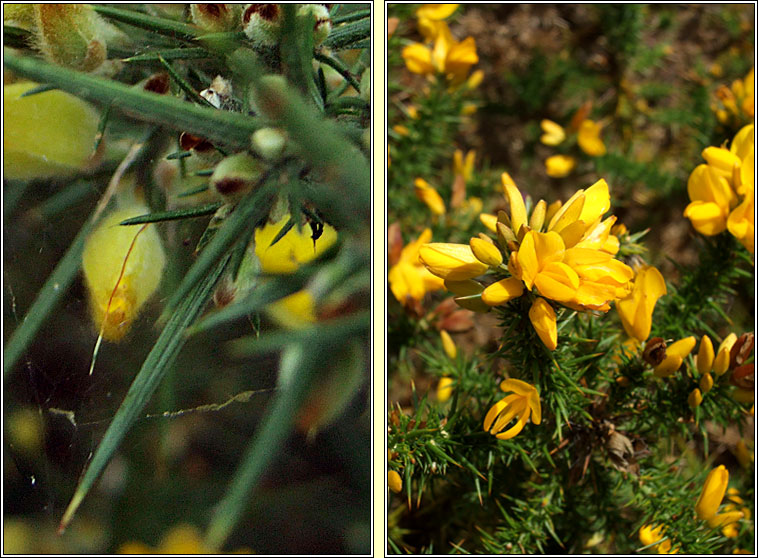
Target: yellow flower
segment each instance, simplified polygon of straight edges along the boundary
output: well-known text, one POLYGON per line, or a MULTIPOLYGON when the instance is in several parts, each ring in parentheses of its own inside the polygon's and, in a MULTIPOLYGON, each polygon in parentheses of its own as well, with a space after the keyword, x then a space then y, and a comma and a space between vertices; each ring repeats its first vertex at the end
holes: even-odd
POLYGON ((730 204, 735 197, 726 178, 719 173, 717 169, 710 165, 702 164, 697 166, 688 179, 688 193, 691 203, 685 208, 684 216, 690 220, 693 226, 699 233, 709 236, 715 235, 725 230, 729 213, 730 204))
POLYGON ((306 290, 301 290, 268 305, 265 309, 266 314, 275 322, 280 326, 287 329, 302 329, 307 327, 317 321, 315 310, 315 302, 311 293, 306 290))
POLYGON ((516 379, 506 379, 500 385, 500 389, 505 392, 514 392, 498 402, 490 408, 484 420, 483 429, 494 435, 499 439, 508 440, 519 434, 530 417, 534 424, 541 424, 541 406, 538 392, 534 387, 523 381, 516 379), (508 430, 504 430, 514 417, 518 422, 508 430))
POLYGON ((537 297, 533 303, 529 311, 529 317, 532 324, 540 339, 547 348, 552 351, 556 349, 557 345, 557 332, 556 315, 554 309, 545 299, 537 297))
POLYGON ((732 84, 730 88, 725 85, 721 85, 716 91, 716 95, 724 109, 714 106, 721 122, 726 122, 730 115, 737 121, 753 120, 754 116, 754 69, 751 69, 743 80, 735 80, 732 84))
POLYGON ((693 335, 670 344, 666 349, 666 357, 659 364, 654 367, 654 374, 660 378, 666 377, 677 371, 681 366, 684 359, 692 350, 696 343, 696 339, 693 335))
POLYGON ((138 315, 141 308, 157 290, 161 280, 166 258, 160 238, 154 225, 140 226, 119 226, 120 221, 148 213, 147 207, 135 205, 116 210, 105 217, 87 239, 82 256, 82 266, 89 295, 90 306, 94 322, 105 340, 117 341, 123 338, 138 315))
POLYGON ((751 254, 754 254, 754 240, 755 236, 754 217, 754 192, 750 189, 741 204, 731 212, 727 220, 727 227, 730 233, 741 242, 751 254))
POLYGON ((576 161, 573 157, 564 155, 554 155, 547 158, 545 162, 546 172, 548 176, 555 178, 561 178, 569 175, 576 165, 576 161))
POLYGON ((100 117, 93 107, 70 94, 57 90, 44 92, 21 98, 22 94, 38 86, 37 82, 22 82, 4 86, 3 105, 4 135, 4 178, 26 180, 40 178, 67 176, 92 167, 97 162, 92 158, 94 141, 100 117))
POLYGON ((637 271, 631 292, 625 297, 616 303, 616 307, 623 326, 629 336, 640 341, 646 340, 649 336, 652 323, 652 314, 657 300, 667 292, 665 282, 659 271, 652 266, 645 266, 637 271))
POLYGON ((459 5, 460 4, 424 4, 416 10, 416 18, 423 18, 435 20, 442 20, 448 18, 455 12, 459 5))
POLYGON ((290 214, 285 214, 277 223, 267 223, 261 228, 255 230, 255 251, 261 265, 261 269, 264 273, 275 274, 287 274, 294 273, 300 266, 317 258, 332 246, 337 241, 337 231, 330 225, 325 223, 322 234, 315 242, 311 235, 310 227, 306 226, 299 228, 296 224, 285 235, 272 245, 274 239, 290 220, 290 214))
POLYGON ((402 489, 402 479, 399 474, 399 473, 393 470, 389 470, 387 478, 388 482, 388 486, 391 491, 395 493, 400 493, 402 489))
POLYGON ((754 126, 751 124, 742 128, 735 136, 729 149, 722 147, 707 147, 702 154, 708 163, 694 168, 688 181, 688 192, 691 202, 685 209, 684 216, 690 219, 695 229, 702 234, 712 236, 727 230, 742 243, 749 252, 754 253, 754 199, 755 187, 754 164, 754 126))
POLYGON ((566 134, 564 128, 558 124, 548 119, 543 119, 540 124, 543 131, 544 132, 540 139, 543 144, 554 146, 558 145, 564 141, 566 137, 566 134))
POLYGON ((476 277, 484 273, 490 267, 478 260, 468 245, 447 243, 432 243, 421 246, 419 253, 419 257, 423 264, 435 275, 444 279, 459 281, 476 277))
POLYGON ((451 360, 455 359, 457 355, 457 348, 449 333, 445 330, 441 330, 440 333, 442 343, 444 351, 451 360))
POLYGON ((464 158, 462 151, 459 149, 455 149, 453 161, 453 174, 462 176, 466 183, 470 178, 472 173, 476 155, 476 150, 469 150, 464 158))
POLYGON ((600 133, 602 128, 600 124, 588 119, 586 119, 580 124, 577 137, 579 146, 586 154, 594 157, 603 155, 607 152, 605 145, 600 137, 600 133))
POLYGON ((465 81, 469 70, 478 60, 475 41, 473 37, 469 37, 460 42, 453 38, 445 22, 439 22, 441 26, 437 29, 432 48, 419 43, 414 43, 405 47, 402 53, 403 58, 409 71, 423 75, 442 74, 455 86, 459 85, 465 81))
POLYGON ((728 471, 722 464, 711 471, 706 478, 701 494, 695 506, 695 510, 698 518, 705 520, 710 520, 715 517, 728 485, 729 475, 728 471))
POLYGON ((436 189, 431 186, 428 182, 421 178, 416 178, 414 182, 414 190, 417 197, 420 201, 424 202, 434 215, 442 215, 446 212, 444 202, 436 189))
MULTIPOLYGON (((177 524, 164 534, 157 548, 153 548, 143 543, 136 541, 131 541, 123 544, 117 549, 117 554, 175 554, 179 555, 196 554, 208 554, 214 552, 203 544, 202 537, 198 529, 192 525, 186 524, 177 524)), ((252 549, 243 547, 233 551, 232 554, 252 554, 252 549)))
POLYGON ((419 301, 429 292, 444 289, 444 281, 427 270, 419 258, 419 250, 422 245, 426 244, 431 240, 432 234, 431 229, 425 229, 416 241, 411 242, 402 249, 398 262, 389 270, 388 277, 390 288, 396 299, 404 305, 411 301, 419 301))
POLYGON ((439 402, 443 403, 450 399, 452 395, 454 380, 449 377, 442 377, 439 381, 437 389, 437 397, 439 402))
MULTIPOLYGON (((647 524, 641 527, 638 535, 641 542, 644 546, 652 545, 664 538, 665 534, 665 527, 662 525, 655 526, 647 524)), ((662 554, 677 553, 679 547, 676 547, 672 552, 671 547, 671 543, 668 539, 652 548, 657 553, 662 554)))

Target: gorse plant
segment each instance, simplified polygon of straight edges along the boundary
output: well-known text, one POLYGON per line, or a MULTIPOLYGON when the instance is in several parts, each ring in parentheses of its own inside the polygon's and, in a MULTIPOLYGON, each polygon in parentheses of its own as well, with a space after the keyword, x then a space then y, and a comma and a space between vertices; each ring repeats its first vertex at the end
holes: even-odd
MULTIPOLYGON (((311 535, 282 546, 264 535, 239 537, 239 525, 249 514, 251 497, 295 429, 312 441, 339 423, 354 434, 342 438, 349 448, 367 447, 368 425, 359 418, 368 384, 370 232, 370 6, 366 4, 215 4, 120 6, 26 4, 4 7, 6 84, 4 97, 5 215, 11 227, 42 183, 55 185, 54 206, 45 203, 45 220, 75 215, 82 228, 30 306, 13 309, 26 316, 11 331, 3 353, 6 384, 13 391, 24 379, 22 361, 32 368, 36 360, 31 345, 82 270, 92 319, 85 341, 91 358, 89 383, 113 373, 112 358, 96 359, 117 350, 139 355, 144 341, 147 355, 130 373, 128 390, 112 392, 121 403, 81 473, 75 490, 51 486, 49 468, 39 461, 30 467, 48 490, 69 501, 58 531, 76 524, 77 509, 86 508, 107 465, 138 438, 126 436, 145 415, 155 390, 166 417, 225 409, 231 403, 245 404, 255 393, 272 393, 250 441, 237 440, 228 450, 235 470, 212 475, 215 488, 199 499, 193 517, 165 518, 141 535, 118 531, 113 540, 152 540, 175 523, 196 522, 206 530, 195 551, 219 551, 234 532, 247 548, 266 540, 267 551, 309 552, 311 535), (187 374, 203 383, 233 373, 226 386, 188 397, 176 388, 187 374), (197 342, 219 358, 195 357, 197 368, 181 356, 197 342), (88 199, 93 191, 103 192, 94 210, 88 199), (265 355, 279 355, 278 365, 261 358, 265 355), (276 381, 266 370, 279 368, 276 381)), ((337 528, 368 534, 368 453, 363 449, 342 460, 350 479, 344 497, 356 511, 337 528)), ((82 404, 69 402, 54 410, 73 424, 83 423, 82 404)), ((365 551, 369 538, 355 535, 345 552, 365 551)), ((38 402, 41 418, 50 422, 52 401, 38 402)), ((24 401, 21 391, 13 394, 16 406, 24 401)), ((328 433, 319 442, 336 443, 328 433)))
MULTIPOLYGON (((655 32, 669 33, 665 14, 642 7, 565 8, 440 5, 398 8, 390 49, 389 185, 389 247, 388 470, 388 553, 714 553, 750 551, 754 546, 752 425, 754 390, 754 128, 748 123, 728 134, 716 128, 709 102, 697 102, 682 117, 704 143, 676 137, 658 154, 643 153, 642 147, 671 106, 636 105, 637 114, 627 121, 626 104, 642 82, 651 90, 664 81, 656 68, 639 73, 655 32), (542 90, 523 100, 487 97, 505 76, 511 96, 535 87, 528 57, 553 65, 542 43, 560 45, 552 55, 566 85, 542 90), (463 87, 465 70, 453 71, 442 53, 466 51, 462 59, 485 74, 477 89, 463 87), (686 243, 690 258, 656 245, 671 220, 686 243), (530 105, 528 112, 508 115, 502 144, 491 138, 501 132, 493 117, 506 106, 530 105), (482 146, 498 164, 480 160, 463 169, 465 143, 482 146), (555 22, 564 17, 580 26, 558 42, 550 24, 528 26, 528 22, 555 22), (498 65, 496 53, 516 49, 523 74, 498 65), (480 111, 461 118, 460 103, 477 95, 480 111), (676 208, 648 205, 644 214, 635 207, 659 196, 676 208), (414 137, 412 131, 435 126, 438 136, 414 137), (670 153, 687 153, 673 167, 670 153), (645 183, 665 174, 667 184, 645 183), (522 42, 531 40, 535 49, 526 53, 522 42), (470 219, 471 207, 478 207, 479 219, 470 219), (594 67, 572 62, 591 59, 594 67)), ((715 82, 706 92, 714 100, 727 97, 715 82)), ((741 81, 734 96, 749 111, 741 81)))

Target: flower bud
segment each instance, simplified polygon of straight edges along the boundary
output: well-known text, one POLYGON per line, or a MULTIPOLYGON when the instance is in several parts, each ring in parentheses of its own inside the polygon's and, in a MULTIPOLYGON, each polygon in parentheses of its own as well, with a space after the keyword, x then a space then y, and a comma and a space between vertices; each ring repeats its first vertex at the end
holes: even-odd
POLYGON ((4 86, 3 105, 4 135, 4 178, 9 179, 29 179, 66 176, 93 167, 97 161, 92 150, 98 127, 99 115, 93 107, 74 96, 59 90, 48 91, 25 97, 21 95, 39 85, 32 82, 21 82, 4 86))
POLYGON ((240 4, 190 4, 190 14, 192 22, 203 30, 211 33, 229 31, 234 30, 240 22, 241 8, 240 4))
POLYGON ((493 268, 500 266, 502 264, 503 260, 500 250, 491 243, 479 238, 471 238, 469 244, 471 249, 475 256, 480 262, 484 263, 493 268))
POLYGON ((699 384, 702 393, 707 393, 712 387, 714 382, 712 377, 710 373, 704 373, 700 379, 699 384))
POLYGON ((529 227, 533 230, 540 231, 545 221, 546 211, 547 205, 544 200, 540 200, 533 209, 529 221, 529 227))
POLYGON ((34 4, 36 29, 35 30, 36 46, 49 62, 77 70, 88 72, 96 69, 107 59, 107 48, 102 30, 104 24, 90 4, 34 4))
POLYGON ((457 353, 457 349, 455 344, 448 332, 445 330, 441 330, 440 333, 443 348, 448 357, 452 360, 456 359, 457 353))
POLYGON ((443 403, 450 399, 453 389, 454 380, 449 377, 442 377, 439 381, 437 389, 437 397, 439 402, 443 403))
POLYGON ((236 202, 251 190, 260 177, 262 168, 259 161, 244 151, 225 158, 217 165, 210 179, 211 184, 217 193, 227 201, 236 202))
POLYGON ((34 5, 30 3, 28 4, 11 4, 10 3, 2 5, 3 13, 3 20, 4 24, 29 31, 33 31, 35 26, 35 18, 34 5))
POLYGON ((483 225, 491 232, 496 233, 497 231, 497 216, 490 214, 482 213, 478 216, 483 225))
POLYGON ((402 489, 402 480, 399 474, 395 470, 390 470, 387 477, 388 481, 388 486, 391 491, 395 493, 400 493, 402 489))
POLYGON ((283 17, 282 12, 277 4, 248 4, 245 8, 242 15, 242 24, 245 35, 254 43, 259 45, 272 46, 276 45, 279 41, 283 17))
MULTIPOLYGON (((714 357, 714 352, 712 343, 710 339, 707 335, 703 335, 700 345, 697 357, 697 369, 700 374, 707 374, 712 369, 714 357)), ((704 390, 706 393, 710 387, 704 390)))
POLYGON ((723 498, 727 488, 729 476, 728 470, 722 464, 711 471, 706 478, 701 494, 695 506, 696 515, 700 519, 709 519, 715 516, 719 506, 723 498))
POLYGON ((267 127, 269 128, 262 128, 253 133, 251 137, 251 148, 263 158, 269 161, 276 161, 281 157, 285 149, 287 140, 287 136, 286 132, 280 129, 267 127))
POLYGON ((312 15, 315 21, 313 28, 313 42, 314 46, 319 46, 328 36, 332 28, 332 24, 328 9, 322 4, 303 4, 298 9, 297 14, 302 17, 312 15))
POLYGON ((700 390, 697 388, 695 388, 688 397, 688 405, 694 409, 699 406, 702 402, 702 396, 700 390))

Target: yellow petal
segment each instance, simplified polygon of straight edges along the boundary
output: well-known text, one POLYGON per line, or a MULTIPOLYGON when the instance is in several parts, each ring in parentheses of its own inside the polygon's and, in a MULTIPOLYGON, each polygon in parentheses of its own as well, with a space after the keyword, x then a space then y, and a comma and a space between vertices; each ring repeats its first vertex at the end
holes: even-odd
POLYGON ((388 488, 395 493, 400 493, 402 490, 402 479, 400 474, 393 470, 389 470, 387 478, 388 488))
POLYGON ((524 237, 518 251, 518 264, 521 278, 529 290, 531 290, 538 273, 547 265, 552 262, 560 262, 563 258, 565 251, 565 245, 559 234, 554 232, 541 233, 530 230, 524 237))
POLYGON ((532 305, 529 311, 529 318, 534 328, 544 345, 551 351, 557 347, 557 328, 555 312, 550 304, 542 298, 537 298, 532 305))
POLYGON ((482 213, 479 217, 483 225, 491 232, 497 234, 497 216, 495 215, 482 213))
POLYGON ((300 266, 317 258, 332 246, 337 241, 337 231, 331 226, 325 223, 323 233, 315 242, 312 237, 310 227, 306 226, 299 228, 296 224, 281 238, 273 246, 271 243, 281 230, 286 226, 290 219, 290 215, 286 214, 277 223, 268 223, 262 228, 255 230, 255 251, 261 265, 261 269, 264 273, 279 274, 285 274, 294 273, 300 266))
POLYGON ((666 354, 672 356, 674 355, 679 356, 683 359, 692 351, 697 341, 694 336, 689 336, 673 343, 667 347, 666 354))
POLYGON ((524 288, 523 283, 518 279, 514 277, 510 277, 501 280, 488 286, 482 293, 482 299, 487 305, 492 306, 502 305, 509 301, 522 295, 524 288))
POLYGON ((576 165, 576 161, 573 157, 562 155, 554 155, 545 160, 546 174, 549 176, 555 178, 561 178, 569 175, 576 165))
POLYGON ((506 431, 496 435, 496 438, 503 440, 507 440, 512 438, 519 434, 525 425, 529 417, 529 411, 523 411, 520 415, 517 422, 513 427, 506 431))
POLYGON ((554 146, 560 144, 565 140, 566 136, 565 130, 559 125, 551 120, 543 119, 540 124, 544 133, 540 138, 542 143, 554 146))
POLYGON ((448 357, 452 360, 456 359, 457 353, 457 348, 449 333, 445 330, 441 330, 440 333, 443 348, 448 357))
POLYGON ((432 61, 431 51, 425 46, 419 43, 414 43, 405 47, 402 52, 402 56, 409 71, 419 74, 430 74, 434 73, 434 67, 432 61))
POLYGON ((591 156, 603 156, 606 152, 606 148, 600 136, 601 126, 597 123, 586 118, 581 124, 578 131, 578 143, 581 149, 587 154, 591 156))
POLYGON ((709 519, 715 516, 719 506, 724 496, 728 484, 729 474, 727 469, 722 464, 711 471, 706 478, 701 494, 695 506, 696 513, 699 519, 709 519))
POLYGON ((667 355, 661 363, 654 367, 654 373, 657 377, 662 378, 672 375, 675 372, 680 368, 683 361, 683 357, 676 355, 667 355))
POLYGON ((543 270, 537 274, 534 284, 542 296, 560 302, 571 300, 574 296, 579 286, 579 277, 573 269, 564 263, 560 262, 551 262, 545 266, 543 270))
POLYGON ((476 258, 468 245, 445 243, 431 243, 420 247, 419 256, 421 260, 433 274, 439 277, 456 281, 470 279, 482 274, 488 269, 487 265, 481 262, 476 258))
POLYGON ((3 105, 4 178, 25 180, 39 178, 67 176, 86 169, 92 164, 93 146, 100 116, 93 107, 74 96, 59 90, 49 91, 25 97, 20 95, 39 85, 31 82, 22 82, 4 86, 3 105))
POLYGON ((509 174, 505 172, 501 175, 501 181, 504 192, 509 202, 510 207, 511 229, 518 236, 521 226, 527 223, 527 214, 523 198, 521 194, 509 174))
POLYGON ((460 4, 424 4, 416 10, 416 16, 419 18, 425 18, 435 20, 440 20, 448 18, 455 12, 459 5, 460 4))
POLYGON ((265 309, 267 315, 282 328, 296 330, 305 328, 317 321, 315 310, 315 302, 312 295, 307 290, 301 290, 275 302, 268 305, 265 309))

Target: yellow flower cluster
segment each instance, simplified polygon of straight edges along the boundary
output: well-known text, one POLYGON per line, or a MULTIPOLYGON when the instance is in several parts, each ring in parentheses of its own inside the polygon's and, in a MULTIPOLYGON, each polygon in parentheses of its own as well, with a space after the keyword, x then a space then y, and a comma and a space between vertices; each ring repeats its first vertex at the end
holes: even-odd
POLYGON ((452 86, 458 86, 465 81, 472 66, 478 62, 475 39, 471 36, 459 42, 452 35, 447 24, 444 19, 450 16, 457 8, 458 4, 429 4, 421 7, 417 12, 419 29, 425 39, 425 43, 412 43, 403 49, 402 56, 409 71, 424 75, 443 75, 452 86))
POLYGON ((702 154, 707 163, 699 165, 695 168, 688 179, 687 189, 691 203, 684 209, 684 216, 690 219, 694 228, 700 233, 707 236, 717 235, 727 229, 750 253, 754 254, 754 196, 755 192, 754 159, 754 124, 742 128, 735 136, 729 148, 712 146, 705 149, 702 154))
POLYGON ((754 85, 754 68, 749 71, 743 80, 735 80, 730 87, 722 84, 716 91, 716 95, 720 106, 714 104, 713 108, 719 121, 724 124, 728 123, 733 117, 737 122, 753 121, 754 117, 754 100, 755 96, 754 85))
POLYGON ((677 547, 672 550, 672 545, 669 539, 666 539, 659 543, 665 536, 665 528, 662 524, 656 526, 648 524, 639 529, 639 538, 642 544, 647 546, 655 544, 653 548, 654 552, 661 554, 673 554, 678 553, 679 548, 677 547))
MULTIPOLYGON (((571 129, 576 128, 576 140, 581 150, 588 155, 594 157, 601 156, 606 153, 606 147, 601 137, 602 125, 598 122, 586 118, 582 119, 580 114, 580 121, 576 123, 572 122, 571 129)), ((567 176, 576 166, 576 159, 571 156, 558 154, 548 157, 545 161, 546 172, 550 177, 559 178, 567 176)), ((568 135, 566 130, 554 121, 544 119, 540 122, 543 133, 540 139, 543 144, 554 146, 561 144, 567 139, 568 135)))
POLYGON ((485 311, 490 307, 504 304, 530 291, 532 302, 529 317, 539 337, 548 349, 553 350, 557 347, 556 311, 550 301, 578 310, 609 311, 611 302, 627 297, 634 273, 631 268, 613 257, 619 250, 619 241, 610 231, 617 217, 602 218, 610 207, 610 196, 607 182, 600 180, 586 190, 580 189, 564 204, 557 202, 549 206, 541 199, 528 216, 523 197, 509 175, 504 172, 501 178, 504 193, 510 204, 510 216, 503 211, 496 216, 482 218, 497 234, 497 244, 484 234, 472 239, 469 245, 441 243, 426 244, 420 247, 419 257, 431 273, 445 280, 445 288, 457 295, 455 300, 463 307, 473 310, 485 311), (490 269, 510 275, 485 287, 473 279, 490 269), (503 253, 509 256, 506 264, 503 253))

